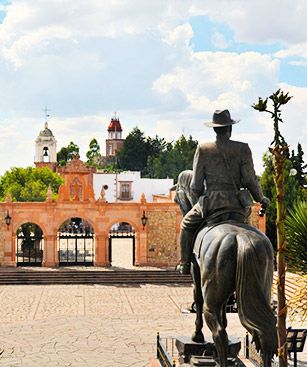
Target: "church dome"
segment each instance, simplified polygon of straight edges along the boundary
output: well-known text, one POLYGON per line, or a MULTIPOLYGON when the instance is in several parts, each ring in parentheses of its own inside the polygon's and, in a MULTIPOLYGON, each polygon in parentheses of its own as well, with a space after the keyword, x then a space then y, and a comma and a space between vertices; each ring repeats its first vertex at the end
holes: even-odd
POLYGON ((122 129, 119 119, 115 117, 116 118, 112 118, 110 123, 108 127, 108 132, 112 132, 114 131, 118 132, 122 132, 122 129))
POLYGON ((44 130, 40 131, 39 136, 46 137, 53 137, 53 133, 52 132, 48 127, 48 123, 46 121, 44 130))

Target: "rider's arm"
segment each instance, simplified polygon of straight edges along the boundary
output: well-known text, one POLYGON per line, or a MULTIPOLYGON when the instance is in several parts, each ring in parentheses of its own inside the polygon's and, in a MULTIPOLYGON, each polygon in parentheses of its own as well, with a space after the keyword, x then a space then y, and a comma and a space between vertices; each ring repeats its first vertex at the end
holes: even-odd
POLYGON ((244 150, 242 155, 241 174, 242 179, 241 179, 243 187, 244 187, 248 188, 255 201, 259 202, 263 202, 264 196, 261 189, 257 178, 255 172, 254 167, 251 150, 247 144, 243 144, 244 150))
POLYGON ((192 192, 197 199, 203 194, 204 188, 204 170, 202 157, 202 152, 200 146, 201 145, 198 145, 195 152, 194 156, 193 165, 193 172, 192 179, 190 187, 192 192))

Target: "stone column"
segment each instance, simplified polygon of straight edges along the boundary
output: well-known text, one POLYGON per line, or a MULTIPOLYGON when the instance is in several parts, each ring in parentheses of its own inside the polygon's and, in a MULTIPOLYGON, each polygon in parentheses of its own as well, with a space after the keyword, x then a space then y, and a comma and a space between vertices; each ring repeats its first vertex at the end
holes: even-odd
POLYGON ((57 267, 59 266, 59 262, 57 244, 57 236, 55 235, 48 235, 44 237, 43 260, 43 266, 46 267, 57 267))
POLYGON ((141 227, 136 237, 136 245, 135 264, 137 266, 143 266, 147 265, 147 225, 144 230, 141 227))
POLYGON ((8 229, 4 231, 4 266, 16 266, 16 234, 11 231, 13 230, 8 229))
POLYGON ((95 260, 94 265, 97 266, 110 266, 109 257, 109 240, 107 231, 102 233, 95 236, 95 260))

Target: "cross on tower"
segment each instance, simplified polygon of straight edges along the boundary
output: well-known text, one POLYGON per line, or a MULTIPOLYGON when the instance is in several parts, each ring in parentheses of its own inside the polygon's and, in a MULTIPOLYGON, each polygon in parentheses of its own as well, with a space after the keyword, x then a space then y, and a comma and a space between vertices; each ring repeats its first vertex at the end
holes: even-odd
POLYGON ((51 116, 47 113, 50 111, 52 111, 46 107, 48 106, 45 106, 45 107, 42 111, 46 112, 45 113, 45 121, 47 122, 48 117, 49 117, 51 116))

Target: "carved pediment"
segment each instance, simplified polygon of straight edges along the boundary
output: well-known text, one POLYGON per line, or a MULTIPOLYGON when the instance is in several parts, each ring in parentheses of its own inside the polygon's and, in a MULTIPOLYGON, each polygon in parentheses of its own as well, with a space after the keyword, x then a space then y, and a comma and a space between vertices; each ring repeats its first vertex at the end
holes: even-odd
POLYGON ((67 173, 91 173, 96 171, 96 169, 92 167, 87 167, 81 159, 80 161, 80 157, 79 155, 75 155, 71 161, 67 163, 67 165, 63 167, 58 170, 59 172, 64 174, 67 173))

